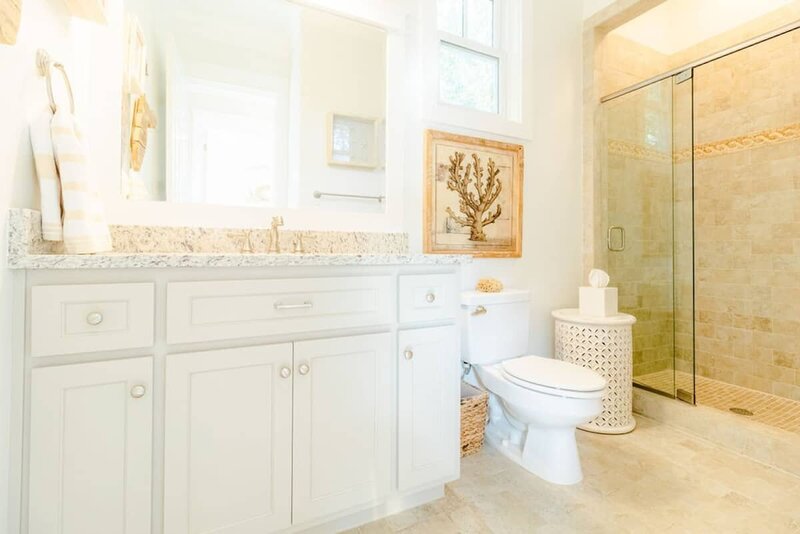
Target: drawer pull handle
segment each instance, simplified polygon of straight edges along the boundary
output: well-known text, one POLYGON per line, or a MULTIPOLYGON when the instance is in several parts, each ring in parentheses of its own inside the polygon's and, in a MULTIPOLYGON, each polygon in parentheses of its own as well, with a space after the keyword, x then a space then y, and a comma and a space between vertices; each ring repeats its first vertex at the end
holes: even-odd
POLYGON ((403 354, 404 354, 404 358, 409 361, 413 359, 414 355, 413 351, 410 349, 406 349, 403 354))
POLYGON ((303 363, 299 366, 298 370, 300 374, 304 376, 308 374, 310 372, 310 368, 308 364, 303 363))
POLYGON ((309 309, 313 308, 313 302, 305 302, 300 304, 290 304, 274 303, 274 310, 290 310, 305 309, 309 309))
POLYGON ((290 377, 292 373, 291 369, 288 367, 283 367, 280 371, 280 376, 285 379, 290 377))
POLYGON ((488 313, 488 310, 482 305, 480 305, 476 307, 476 308, 472 313, 473 316, 479 316, 484 315, 488 313))
POLYGON ((143 397, 146 393, 146 386, 142 385, 134 385, 131 389, 130 391, 131 397, 135 398, 133 399, 138 399, 143 397))
POLYGON ((86 320, 87 323, 92 326, 96 326, 100 325, 103 321, 104 317, 102 313, 96 312, 92 312, 87 315, 86 320))
POLYGON ((436 297, 435 293, 431 292, 428 292, 426 296, 426 301, 429 303, 433 303, 436 301, 436 297))

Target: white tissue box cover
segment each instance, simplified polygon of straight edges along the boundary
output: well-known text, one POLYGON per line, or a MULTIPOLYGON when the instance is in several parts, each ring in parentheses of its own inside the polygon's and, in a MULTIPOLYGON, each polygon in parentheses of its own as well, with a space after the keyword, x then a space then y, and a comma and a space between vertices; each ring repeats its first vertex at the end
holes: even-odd
POLYGON ((579 287, 579 311, 581 315, 604 317, 618 315, 618 292, 617 288, 607 287, 603 288, 585 287, 579 287))

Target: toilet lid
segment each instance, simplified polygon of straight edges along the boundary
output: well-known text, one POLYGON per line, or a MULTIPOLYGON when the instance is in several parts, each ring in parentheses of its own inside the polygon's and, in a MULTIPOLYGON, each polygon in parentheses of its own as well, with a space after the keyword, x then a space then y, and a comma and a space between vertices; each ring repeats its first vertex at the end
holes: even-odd
POLYGON ((502 362, 503 370, 511 376, 519 380, 535 385, 560 390, 579 392, 594 392, 603 390, 606 385, 605 379, 595 371, 570 363, 554 359, 535 356, 525 356, 502 362))

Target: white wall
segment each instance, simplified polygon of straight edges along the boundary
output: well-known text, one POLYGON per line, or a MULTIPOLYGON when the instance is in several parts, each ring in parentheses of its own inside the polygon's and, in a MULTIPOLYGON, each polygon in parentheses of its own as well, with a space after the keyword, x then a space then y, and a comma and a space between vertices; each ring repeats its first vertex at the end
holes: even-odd
MULTIPOLYGON (((479 259, 465 268, 464 283, 468 289, 481 277, 497 277, 508 287, 530 289, 532 296, 530 350, 542 356, 552 356, 553 322, 549 314, 554 309, 577 306, 577 286, 581 280, 581 199, 580 184, 582 168, 581 135, 582 84, 581 63, 583 6, 581 0, 567 0, 558 2, 533 2, 532 20, 528 22, 533 51, 532 67, 534 74, 532 117, 534 126, 533 140, 525 143, 525 165, 523 211, 523 257, 518 259, 479 259)), ((471 135, 491 137, 514 142, 518 140, 431 123, 417 113, 415 123, 409 126, 406 147, 406 172, 405 225, 413 250, 422 251, 422 212, 423 128, 433 127, 471 135)), ((410 92, 421 95, 419 77, 410 75, 410 92)))
MULTIPOLYGON (((581 27, 584 9, 580 0, 566 0, 559 2, 535 2, 530 24, 534 50, 535 79, 533 112, 534 139, 526 144, 523 258, 511 260, 478 260, 466 268, 465 283, 470 287, 481 276, 497 276, 509 287, 529 288, 532 292, 531 350, 546 356, 552 353, 552 309, 575 305, 581 274, 581 218, 580 209, 581 137, 581 27)), ((0 482, 0 533, 7 523, 8 446, 10 373, 11 273, 6 268, 6 214, 9 207, 38 207, 27 127, 31 116, 46 105, 45 85, 34 68, 35 49, 44 47, 69 66, 90 148, 120 126, 108 123, 108 116, 118 121, 118 95, 121 72, 117 69, 104 70, 103 58, 120 52, 121 42, 107 29, 68 18, 60 0, 24 0, 21 32, 16 46, 0 46, 0 72, 5 83, 0 84, 0 234, 0 482)), ((421 103, 411 97, 407 115, 405 153, 404 227, 410 234, 412 249, 421 251, 422 197, 422 131, 426 126, 447 127, 429 124, 421 117, 421 103)), ((410 54, 405 90, 411 95, 420 95, 419 55, 410 54)), ((104 175, 96 169, 118 170, 119 146, 115 152, 93 155, 94 175, 104 175)))
POLYGON ((583 15, 585 19, 587 19, 607 6, 613 3, 616 0, 584 0, 583 15))
MULTIPOLYGON (((69 66, 75 65, 74 59, 86 46, 86 37, 94 31, 89 25, 69 18, 60 0, 25 0, 22 4, 22 21, 17 44, 13 46, 0 45, 0 118, 0 233, 0 532, 5 532, 8 523, 9 429, 11 371, 12 273, 5 268, 7 253, 7 212, 10 207, 34 207, 38 205, 28 130, 29 118, 46 108, 47 100, 44 82, 35 69, 35 57, 37 48, 44 48, 69 66)), ((84 90, 87 86, 84 75, 91 65, 84 63, 81 68, 71 69, 70 73, 75 89, 86 97, 77 101, 80 106, 92 97, 84 90)), ((57 78, 54 83, 56 91, 60 90, 60 83, 57 78)))

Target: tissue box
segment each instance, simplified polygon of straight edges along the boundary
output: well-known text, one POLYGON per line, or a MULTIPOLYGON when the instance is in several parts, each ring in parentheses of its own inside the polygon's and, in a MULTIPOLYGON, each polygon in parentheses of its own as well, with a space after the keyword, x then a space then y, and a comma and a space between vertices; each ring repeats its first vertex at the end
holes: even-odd
POLYGON ((584 287, 580 287, 579 292, 579 311, 581 315, 604 317, 618 315, 618 292, 617 288, 605 287, 606 288, 584 287))

